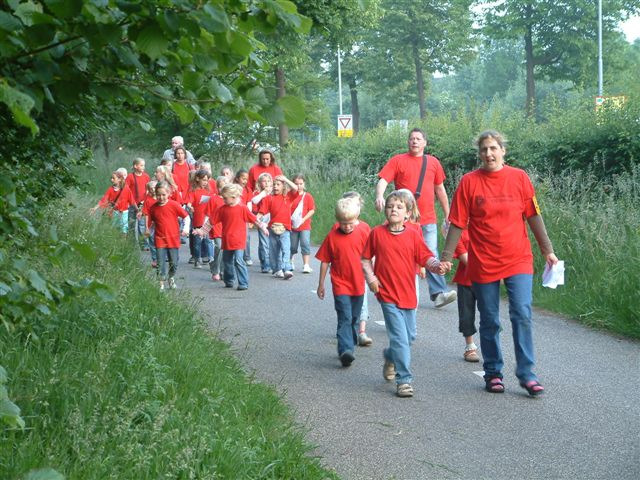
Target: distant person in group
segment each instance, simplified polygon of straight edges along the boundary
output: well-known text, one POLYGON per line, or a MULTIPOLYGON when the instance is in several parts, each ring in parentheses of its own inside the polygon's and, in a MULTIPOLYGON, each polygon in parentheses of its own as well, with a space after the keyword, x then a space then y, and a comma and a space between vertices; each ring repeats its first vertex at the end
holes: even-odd
MULTIPOLYGON (((209 184, 209 176, 206 170, 202 169, 195 172, 191 192, 190 190, 187 205, 192 214, 192 226, 194 230, 203 227, 208 205, 211 200, 212 194, 209 184)), ((203 236, 192 234, 193 240, 193 248, 192 255, 194 258, 194 268, 198 269, 203 267, 204 264, 208 264, 213 254, 213 244, 208 236, 203 236)))
MULTIPOLYGON (((213 244, 213 256, 210 260, 209 265, 212 281, 216 282, 221 280, 222 262, 222 224, 220 221, 212 225, 209 221, 210 228, 209 233, 209 237, 213 244)), ((207 205, 206 216, 204 224, 205 226, 210 218, 212 218, 216 210, 224 204, 224 199, 219 194, 213 195, 207 205)), ((217 191, 221 192, 225 185, 231 183, 226 176, 220 175, 216 180, 217 191)))
POLYGON ((410 201, 404 192, 394 191, 387 196, 385 203, 385 211, 386 223, 373 228, 369 236, 362 255, 362 264, 368 286, 375 293, 382 308, 387 333, 389 340, 389 347, 383 350, 384 361, 383 376, 388 381, 395 379, 397 397, 411 397, 414 393, 411 367, 411 345, 415 338, 417 301, 416 292, 416 265, 423 266, 434 273, 440 271, 439 261, 428 248, 418 230, 405 225, 410 215, 407 206, 410 201))
POLYGON ((144 248, 146 239, 144 235, 145 231, 145 223, 143 217, 138 217, 138 213, 142 210, 143 204, 146 194, 146 185, 150 182, 150 177, 145 171, 145 160, 141 158, 134 158, 132 165, 132 173, 126 177, 125 182, 133 194, 135 205, 129 208, 129 228, 135 227, 135 234, 137 239, 140 243, 140 247, 144 248))
POLYGON ((316 253, 316 257, 321 263, 317 291, 317 295, 322 301, 325 296, 325 289, 324 285, 327 272, 330 271, 334 304, 337 315, 337 342, 338 356, 343 366, 348 367, 355 359, 354 351, 358 340, 358 329, 363 301, 365 294, 365 281, 361 261, 362 253, 370 232, 369 226, 365 223, 358 220, 360 209, 359 200, 352 198, 340 198, 337 203, 335 209, 335 214, 338 226, 333 226, 316 253))
POLYGON ((523 170, 505 165, 505 139, 498 131, 489 130, 481 133, 476 142, 481 163, 480 168, 464 175, 454 195, 449 219, 451 223, 443 251, 441 273, 450 269, 452 256, 464 229, 469 231, 468 271, 480 314, 480 340, 483 359, 485 387, 489 393, 504 393, 502 354, 499 335, 501 329, 499 316, 500 282, 504 282, 508 297, 516 361, 516 375, 520 384, 533 397, 545 391, 533 370, 535 363, 534 355, 532 313, 531 307, 532 299, 533 256, 526 226, 528 224, 548 265, 553 265, 558 261, 546 231, 531 181, 523 170))
POLYGON ((469 240, 468 230, 464 229, 454 253, 454 258, 458 258, 458 265, 453 280, 457 285, 457 298, 459 327, 459 331, 463 336, 465 340, 465 348, 463 356, 464 360, 468 362, 479 362, 478 348, 474 342, 473 336, 477 331, 475 326, 476 308, 476 299, 468 273, 468 262, 469 240))
MULTIPOLYGON (((184 140, 182 136, 174 136, 171 141, 171 148, 164 151, 162 158, 163 160, 167 160, 173 162, 175 158, 175 152, 177 148, 182 147, 184 148, 184 140)), ((189 151, 185 149, 186 160, 189 165, 195 165, 195 160, 193 156, 189 151)))
POLYGON ((274 180, 278 175, 282 175, 283 173, 281 169, 276 163, 275 157, 272 151, 264 149, 260 151, 258 155, 259 161, 249 169, 248 186, 252 192, 255 188, 256 182, 261 173, 269 173, 274 180))
MULTIPOLYGON (((252 200, 252 211, 260 217, 261 221, 268 224, 270 220, 270 214, 268 213, 261 215, 260 210, 261 204, 266 195, 271 195, 273 188, 273 179, 269 173, 261 173, 258 179, 252 200)), ((261 273, 271 273, 271 267, 269 253, 269 237, 259 230, 258 233, 258 255, 260 263, 261 273)))
POLYGON ((145 234, 148 243, 151 259, 151 264, 152 268, 157 268, 157 251, 155 245, 154 229, 149 219, 150 209, 156 202, 155 189, 158 182, 154 180, 148 182, 145 188, 146 192, 142 210, 138 212, 138 218, 145 222, 145 234))
POLYGON ((175 149, 175 159, 171 167, 171 171, 173 178, 185 200, 190 186, 189 178, 190 174, 194 169, 194 166, 188 163, 186 159, 186 151, 183 146, 175 149))
POLYGON ((89 210, 93 215, 99 208, 104 209, 113 220, 113 224, 117 227, 120 232, 126 235, 128 231, 128 218, 129 208, 136 205, 135 200, 131 191, 126 184, 126 168, 124 173, 120 170, 113 171, 110 178, 111 186, 107 189, 102 197, 94 207, 89 210))
MULTIPOLYGON (((437 218, 434 206, 434 194, 440 204, 444 214, 445 223, 449 213, 449 205, 447 193, 443 183, 446 178, 442 166, 437 158, 424 152, 427 143, 426 134, 420 128, 414 128, 410 133, 408 139, 408 152, 391 157, 378 174, 379 178, 376 188, 376 208, 381 212, 385 206, 384 193, 389 183, 394 183, 395 189, 407 189, 414 193, 420 215, 420 220, 424 241, 432 253, 438 258, 437 239, 438 235, 437 218)), ((436 308, 442 307, 456 300, 456 291, 448 288, 445 277, 429 271, 427 277, 429 295, 436 308)))
POLYGON ((245 225, 249 222, 253 223, 259 228, 266 232, 266 228, 248 208, 241 200, 242 188, 239 184, 227 184, 222 188, 221 195, 224 200, 224 204, 216 210, 204 227, 194 232, 200 235, 206 235, 211 226, 219 222, 222 224, 222 251, 223 275, 224 287, 233 288, 237 278, 237 290, 247 290, 249 285, 249 277, 247 268, 243 259, 243 253, 246 243, 247 230, 245 225))
POLYGON ((156 203, 150 208, 149 219, 154 229, 155 244, 157 252, 160 283, 160 291, 164 290, 167 282, 170 289, 176 289, 175 276, 177 271, 179 259, 180 236, 185 237, 189 234, 190 219, 188 214, 178 202, 170 199, 171 189, 167 182, 157 182, 156 189, 156 203), (183 225, 180 231, 178 219, 183 219, 183 225))
POLYGON ((297 195, 297 186, 283 175, 279 175, 274 179, 272 195, 266 195, 265 191, 261 195, 265 195, 258 212, 262 215, 269 214, 269 234, 270 246, 269 257, 274 277, 287 280, 293 277, 290 259, 291 208, 293 200, 297 195))
POLYGON ((160 165, 156 167, 155 176, 156 182, 165 182, 168 184, 170 191, 170 199, 182 204, 184 203, 182 195, 178 186, 175 182, 172 175, 170 166, 164 165, 160 165))
MULTIPOLYGON (((250 203, 253 196, 253 190, 248 187, 248 171, 242 168, 235 172, 235 176, 232 182, 242 186, 241 203, 249 206, 251 211, 252 211, 250 203)), ((244 260, 246 265, 250 266, 254 264, 251 258, 250 239, 247 229, 247 240, 244 252, 244 260)), ((248 224, 247 228, 249 228, 248 224)))
POLYGON ((303 262, 302 272, 306 274, 313 273, 309 263, 311 250, 310 248, 311 240, 311 219, 315 212, 315 202, 313 197, 305 188, 305 179, 303 174, 298 174, 293 177, 292 181, 297 187, 297 196, 292 203, 292 213, 291 217, 292 221, 290 259, 292 269, 294 269, 294 256, 298 251, 299 246, 303 262))
POLYGON ((226 165, 220 168, 220 175, 227 177, 228 181, 230 184, 233 180, 235 175, 234 174, 233 170, 230 166, 226 165))

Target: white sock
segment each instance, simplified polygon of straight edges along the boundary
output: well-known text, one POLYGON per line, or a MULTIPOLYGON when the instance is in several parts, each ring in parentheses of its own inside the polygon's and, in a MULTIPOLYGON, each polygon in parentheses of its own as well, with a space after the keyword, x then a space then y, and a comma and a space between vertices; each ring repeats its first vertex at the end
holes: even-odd
POLYGON ((477 350, 477 346, 473 342, 467 345, 466 346, 465 351, 473 350, 477 350))

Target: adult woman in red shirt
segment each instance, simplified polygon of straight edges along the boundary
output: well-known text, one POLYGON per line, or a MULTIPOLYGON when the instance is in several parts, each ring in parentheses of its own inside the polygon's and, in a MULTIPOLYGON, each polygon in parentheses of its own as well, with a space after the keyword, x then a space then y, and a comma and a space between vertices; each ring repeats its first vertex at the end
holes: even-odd
POLYGON ((531 306, 532 298, 533 256, 525 223, 525 219, 533 232, 540 249, 548 264, 554 264, 558 261, 546 232, 530 179, 524 170, 504 165, 505 141, 502 135, 495 131, 489 130, 480 134, 477 141, 479 156, 482 163, 480 168, 463 176, 453 198, 449 219, 451 223, 442 257, 443 270, 450 269, 452 256, 463 229, 468 228, 470 240, 468 270, 480 313, 480 337, 485 376, 486 390, 493 393, 505 392, 502 377, 503 360, 499 340, 500 324, 499 317, 500 281, 503 280, 508 294, 510 318, 512 325, 516 362, 516 375, 521 385, 532 396, 541 394, 544 390, 533 371, 534 359, 531 306))

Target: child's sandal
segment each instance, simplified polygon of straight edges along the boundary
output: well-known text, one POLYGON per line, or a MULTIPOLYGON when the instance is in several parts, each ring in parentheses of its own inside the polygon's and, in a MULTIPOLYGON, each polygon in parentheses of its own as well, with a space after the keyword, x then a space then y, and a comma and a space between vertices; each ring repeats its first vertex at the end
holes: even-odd
POLYGON ((501 377, 492 377, 485 379, 485 391, 492 393, 504 393, 505 389, 504 384, 501 377))
POLYGON ((541 394, 544 393, 544 387, 536 380, 532 380, 525 383, 520 383, 521 387, 527 390, 528 394, 531 396, 536 396, 541 394))

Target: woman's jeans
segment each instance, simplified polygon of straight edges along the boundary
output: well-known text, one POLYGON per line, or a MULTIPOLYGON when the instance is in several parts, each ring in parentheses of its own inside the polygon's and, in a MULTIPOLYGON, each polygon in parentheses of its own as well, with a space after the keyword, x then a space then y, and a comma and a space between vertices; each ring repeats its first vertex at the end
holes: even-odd
MULTIPOLYGON (((509 314, 512 325, 512 332, 516 362, 516 376, 522 383, 538 379, 532 370, 535 363, 534 356, 531 303, 532 299, 532 274, 519 274, 503 279, 507 291, 509 303, 509 314)), ((500 299, 500 280, 489 283, 473 283, 473 290, 476 296, 480 317, 480 340, 484 363, 485 379, 493 377, 502 377, 502 370, 504 366, 499 337, 500 329, 499 309, 500 299)))
POLYGON ((175 248, 157 248, 158 268, 158 272, 161 280, 167 280, 167 272, 169 278, 173 278, 176 275, 179 258, 179 249, 175 248))
POLYGON ((363 295, 358 296, 338 295, 334 297, 334 304, 337 315, 337 347, 339 356, 346 351, 353 353, 357 340, 358 327, 363 299, 363 295))
POLYGON ((269 256, 273 272, 284 271, 292 271, 289 254, 290 251, 290 232, 286 229, 284 233, 277 235, 270 228, 269 235, 270 249, 269 256))
POLYGON ((413 379, 410 368, 411 358, 411 353, 410 349, 411 345, 415 339, 416 331, 416 309, 403 309, 392 303, 380 302, 382 309, 389 342, 389 347, 383 350, 385 360, 394 364, 396 372, 396 383, 399 384, 411 383, 413 379))
MULTIPOLYGON (((447 287, 445 277, 441 275, 435 274, 427 270, 427 278, 429 294, 432 301, 435 300, 436 296, 441 293, 447 291, 447 287)), ((437 239, 438 233, 437 228, 437 224, 426 224, 421 226, 424 240, 427 246, 437 259, 439 258, 437 246, 437 239)))
POLYGON ((237 275, 238 284, 238 288, 243 289, 248 288, 248 271, 243 258, 244 250, 223 250, 222 254, 223 272, 223 278, 225 286, 229 287, 233 287, 237 275))

